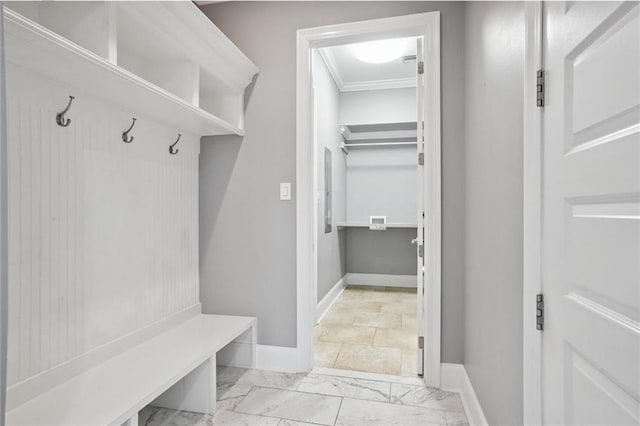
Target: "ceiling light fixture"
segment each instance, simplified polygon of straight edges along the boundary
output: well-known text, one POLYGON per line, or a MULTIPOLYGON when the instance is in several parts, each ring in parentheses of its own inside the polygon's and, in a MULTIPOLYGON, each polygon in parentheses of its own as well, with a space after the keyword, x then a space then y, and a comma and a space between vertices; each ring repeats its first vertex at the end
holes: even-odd
POLYGON ((390 39, 386 40, 382 40, 359 43, 352 46, 353 52, 358 60, 368 63, 378 64, 390 62, 399 58, 404 55, 408 46, 407 39, 390 39))

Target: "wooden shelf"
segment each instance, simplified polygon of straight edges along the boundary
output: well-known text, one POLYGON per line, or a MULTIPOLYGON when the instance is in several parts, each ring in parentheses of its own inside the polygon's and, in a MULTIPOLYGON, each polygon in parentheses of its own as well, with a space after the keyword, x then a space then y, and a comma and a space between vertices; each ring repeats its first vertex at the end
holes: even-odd
MULTIPOLYGON (((75 105, 81 104, 83 97, 94 97, 130 110, 132 114, 173 126, 178 131, 202 136, 232 134, 243 135, 241 111, 236 98, 242 98, 246 86, 258 69, 192 4, 183 2, 145 5, 128 3, 116 6, 118 11, 126 11, 123 16, 139 18, 143 29, 161 23, 170 28, 177 21, 180 42, 208 32, 209 51, 201 51, 200 56, 210 60, 227 58, 215 74, 211 74, 211 62, 199 63, 191 44, 183 53, 185 58, 189 58, 194 69, 192 86, 193 96, 188 93, 173 93, 165 87, 160 86, 116 64, 117 52, 102 55, 83 47, 5 6, 5 41, 7 62, 40 73, 69 86, 70 94, 76 97, 75 105), (228 114, 225 120, 198 106, 199 72, 201 67, 206 68, 216 83, 208 83, 225 99, 231 98, 236 115, 228 114), (165 17, 173 11, 176 15, 170 21, 156 22, 160 16, 165 17), (213 40, 217 38, 219 46, 213 51, 213 40), (144 16, 144 10, 155 11, 150 15, 144 16), (185 28, 190 26, 195 32, 187 33, 185 28)), ((174 81, 190 77, 183 73, 185 64, 179 63, 173 76, 155 74, 159 81, 174 81)), ((132 47, 130 37, 120 33, 120 44, 132 47)), ((151 37, 140 37, 145 43, 151 37)), ((197 47, 203 43, 192 40, 197 47)), ((110 37, 114 37, 114 33, 104 32, 110 37)), ((107 3, 106 8, 113 7, 107 3)))
MULTIPOLYGON (((417 225, 408 223, 387 223, 386 226, 387 229, 391 228, 394 229, 417 229, 417 225)), ((339 228, 369 228, 369 223, 352 223, 342 222, 335 225, 339 228)))

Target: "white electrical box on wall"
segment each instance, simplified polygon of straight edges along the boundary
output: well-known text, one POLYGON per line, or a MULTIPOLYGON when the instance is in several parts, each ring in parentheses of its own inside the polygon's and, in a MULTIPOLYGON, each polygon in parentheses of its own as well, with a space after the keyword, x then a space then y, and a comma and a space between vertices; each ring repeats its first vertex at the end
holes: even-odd
POLYGON ((372 230, 386 230, 386 216, 370 216, 369 225, 369 229, 372 230))

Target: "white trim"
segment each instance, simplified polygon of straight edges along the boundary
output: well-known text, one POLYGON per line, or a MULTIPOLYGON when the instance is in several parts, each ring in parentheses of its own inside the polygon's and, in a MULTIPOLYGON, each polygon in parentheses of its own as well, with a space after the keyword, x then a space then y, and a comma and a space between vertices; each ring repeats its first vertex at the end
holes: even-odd
POLYGON ((310 371, 313 365, 313 331, 315 306, 315 298, 313 294, 314 254, 313 248, 314 216, 314 156, 312 140, 311 93, 311 48, 368 41, 382 37, 424 37, 425 59, 430 66, 425 68, 425 156, 427 160, 425 167, 426 234, 430 236, 425 247, 425 292, 428 296, 425 305, 425 338, 427 342, 425 353, 425 381, 428 386, 440 387, 441 309, 441 133, 440 58, 440 12, 425 13, 298 30, 297 35, 296 110, 296 184, 297 304, 297 371, 310 371))
POLYGON ((289 372, 293 373, 297 372, 297 356, 298 350, 295 348, 276 346, 262 345, 257 345, 256 350, 256 368, 260 370, 276 371, 281 372, 289 372))
POLYGON ((334 81, 340 92, 344 91, 344 81, 343 81, 335 60, 335 58, 331 50, 327 49, 318 49, 318 51, 334 81))
POLYGON ((459 393, 462 401, 469 425, 474 426, 489 426, 474 389, 463 364, 444 363, 440 365, 442 370, 441 377, 442 389, 459 393))
POLYGON ((542 146, 541 133, 542 113, 541 108, 536 107, 536 70, 543 68, 542 45, 542 17, 543 7, 541 1, 525 2, 525 34, 526 39, 524 85, 524 110, 523 161, 523 268, 523 420, 525 425, 542 425, 542 335, 536 328, 535 320, 536 316, 535 298, 537 294, 542 292, 541 268, 542 220, 541 204, 542 190, 542 146))
POLYGON ((325 315, 327 314, 331 307, 337 300, 343 292, 346 287, 346 274, 333 286, 316 306, 316 323, 320 322, 325 315))
POLYGON ((410 88, 416 86, 415 78, 411 77, 412 78, 401 78, 378 80, 364 81, 346 82, 340 91, 345 92, 375 90, 395 89, 402 88, 410 88))
POLYGON ((346 281, 348 285, 360 285, 375 286, 394 287, 413 288, 417 288, 417 275, 404 275, 382 274, 356 273, 346 273, 346 281))

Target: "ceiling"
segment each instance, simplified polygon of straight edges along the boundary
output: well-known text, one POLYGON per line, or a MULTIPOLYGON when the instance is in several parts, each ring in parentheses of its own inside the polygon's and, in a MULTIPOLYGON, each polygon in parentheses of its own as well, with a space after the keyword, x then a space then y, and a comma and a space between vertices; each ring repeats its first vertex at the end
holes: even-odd
POLYGON ((319 52, 328 68, 340 91, 352 91, 415 87, 416 71, 416 60, 404 61, 403 56, 416 55, 416 47, 415 38, 407 39, 407 49, 402 57, 387 63, 377 64, 367 63, 360 60, 354 55, 352 44, 320 48, 319 52))

